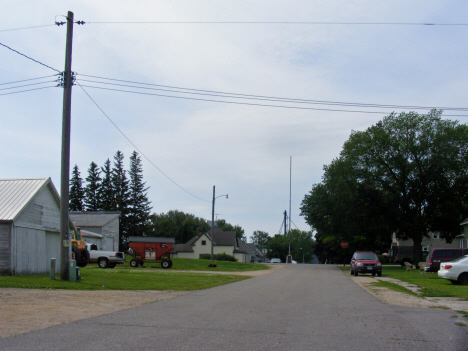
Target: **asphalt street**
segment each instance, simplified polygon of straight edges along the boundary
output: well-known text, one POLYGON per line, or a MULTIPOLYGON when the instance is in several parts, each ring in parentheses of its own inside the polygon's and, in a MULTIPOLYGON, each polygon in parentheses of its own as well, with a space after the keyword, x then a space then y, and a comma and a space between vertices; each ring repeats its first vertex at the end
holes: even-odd
POLYGON ((455 325, 454 312, 448 310, 411 308, 387 305, 381 302, 357 285, 342 271, 331 265, 287 265, 282 269, 255 278, 152 303, 113 313, 44 329, 0 340, 0 350, 216 350, 404 350, 418 351, 445 350, 468 350, 468 336, 466 329, 455 325))

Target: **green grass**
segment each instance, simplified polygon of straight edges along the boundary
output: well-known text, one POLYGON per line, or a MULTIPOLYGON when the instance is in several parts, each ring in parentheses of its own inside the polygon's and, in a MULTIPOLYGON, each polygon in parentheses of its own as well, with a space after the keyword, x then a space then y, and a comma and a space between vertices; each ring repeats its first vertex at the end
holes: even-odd
POLYGON ((127 256, 124 265, 118 265, 113 269, 101 269, 95 264, 90 264, 86 267, 80 269, 81 275, 81 280, 76 282, 61 281, 60 276, 56 274, 56 280, 50 280, 50 275, 0 276, 0 288, 8 288, 70 289, 77 290, 174 290, 181 291, 205 289, 250 278, 246 276, 240 276, 221 274, 209 274, 185 272, 176 272, 181 270, 188 271, 231 272, 248 272, 269 269, 267 265, 244 263, 217 261, 217 268, 208 268, 209 260, 203 260, 176 258, 172 259, 173 265, 171 269, 162 269, 160 263, 151 263, 145 262, 142 268, 133 268, 128 264, 131 257, 127 256))
MULTIPOLYGON (((171 269, 178 270, 210 271, 235 272, 245 272, 270 269, 267 265, 262 264, 248 263, 244 263, 224 261, 215 261, 218 267, 214 268, 207 267, 213 261, 209 260, 198 259, 176 258, 172 258, 173 264, 171 269)), ((151 263, 145 262, 144 266, 160 268, 160 263, 151 263)), ((125 266, 130 264, 126 263, 125 266)))
POLYGON ((53 289, 92 290, 172 290, 181 291, 205 289, 246 279, 250 277, 242 276, 214 274, 171 272, 171 270, 160 270, 139 268, 131 269, 102 269, 95 267, 86 267, 81 269, 81 280, 75 282, 61 281, 59 275, 56 275, 56 280, 50 280, 50 275, 0 276, 0 288, 20 288, 53 289))
MULTIPOLYGON (((420 296, 429 297, 456 297, 463 298, 468 300, 468 286, 454 285, 447 280, 439 278, 438 277, 437 273, 421 273, 416 269, 411 272, 406 272, 405 268, 400 266, 384 266, 382 270, 382 276, 396 279, 419 286, 420 296)), ((345 272, 349 272, 349 266, 347 267, 338 266, 345 272)), ((365 275, 368 276, 372 278, 370 275, 365 275)))

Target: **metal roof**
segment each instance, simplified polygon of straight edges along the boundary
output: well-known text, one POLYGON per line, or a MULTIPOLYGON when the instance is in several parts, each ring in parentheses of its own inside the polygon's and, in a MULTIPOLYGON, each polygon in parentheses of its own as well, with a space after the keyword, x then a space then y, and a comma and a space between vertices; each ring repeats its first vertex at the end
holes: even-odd
POLYGON ((70 219, 74 222, 76 226, 81 227, 101 227, 107 224, 116 218, 120 217, 120 212, 116 211, 115 212, 97 211, 70 211, 69 214, 70 219))
POLYGON ((50 178, 29 178, 27 179, 0 179, 0 221, 13 221, 41 189, 51 183, 53 191, 57 198, 58 194, 50 178))

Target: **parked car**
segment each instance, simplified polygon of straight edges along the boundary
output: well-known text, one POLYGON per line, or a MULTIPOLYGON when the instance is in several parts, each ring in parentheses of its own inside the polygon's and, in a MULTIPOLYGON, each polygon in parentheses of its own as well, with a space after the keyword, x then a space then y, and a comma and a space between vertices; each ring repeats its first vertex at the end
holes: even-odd
POLYGON ((468 285, 468 255, 457 258, 451 262, 441 263, 440 268, 438 272, 438 277, 441 278, 450 280, 454 284, 468 285))
POLYGON ((425 271, 428 272, 437 272, 440 268, 441 263, 453 261, 455 259, 468 254, 468 249, 452 248, 434 248, 428 256, 426 260, 426 264, 425 271))
POLYGON ((270 263, 282 263, 281 259, 277 258, 272 258, 270 261, 270 263))
POLYGON ((377 256, 374 252, 366 251, 358 251, 353 254, 352 259, 350 265, 350 274, 353 275, 358 276, 359 273, 363 274, 366 273, 371 273, 374 277, 376 274, 381 277, 382 271, 382 266, 377 256))

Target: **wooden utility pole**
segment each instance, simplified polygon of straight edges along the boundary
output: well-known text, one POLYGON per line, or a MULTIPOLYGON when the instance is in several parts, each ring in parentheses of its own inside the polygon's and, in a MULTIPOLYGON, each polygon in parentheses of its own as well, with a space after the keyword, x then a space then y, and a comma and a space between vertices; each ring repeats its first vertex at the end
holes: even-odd
POLYGON ((61 252, 61 261, 60 268, 61 280, 69 280, 69 268, 71 239, 69 236, 69 187, 70 153, 71 96, 72 92, 73 78, 71 69, 72 57, 72 46, 73 30, 74 14, 70 10, 67 17, 67 36, 66 45, 65 68, 63 75, 63 86, 64 90, 63 101, 62 136, 61 169, 61 191, 60 214, 60 224, 61 252), (64 245, 67 240, 68 246, 64 245))

